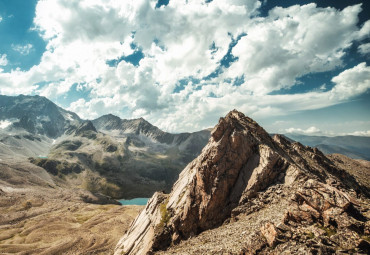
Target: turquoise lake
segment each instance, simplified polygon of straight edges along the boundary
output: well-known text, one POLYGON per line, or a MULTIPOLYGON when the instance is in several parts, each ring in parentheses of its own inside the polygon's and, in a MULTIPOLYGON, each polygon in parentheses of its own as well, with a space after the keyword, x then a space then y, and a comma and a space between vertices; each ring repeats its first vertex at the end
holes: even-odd
POLYGON ((150 198, 135 198, 130 200, 126 200, 124 199, 118 201, 123 205, 146 205, 149 199, 150 198))

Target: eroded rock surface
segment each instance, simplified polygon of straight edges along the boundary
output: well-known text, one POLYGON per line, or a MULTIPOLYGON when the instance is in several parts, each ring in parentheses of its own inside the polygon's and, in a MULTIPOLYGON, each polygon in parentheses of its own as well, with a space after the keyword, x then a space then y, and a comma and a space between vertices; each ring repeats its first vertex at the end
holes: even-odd
POLYGON ((244 219, 246 227, 240 236, 248 229, 248 233, 243 240, 234 240, 240 244, 232 244, 223 251, 233 254, 271 253, 269 251, 297 253, 301 252, 330 252, 339 247, 346 250, 356 249, 366 251, 368 234, 368 220, 361 210, 367 210, 367 192, 350 174, 339 168, 318 150, 296 143, 292 143, 281 136, 270 137, 264 129, 251 119, 235 110, 220 120, 212 132, 211 138, 199 157, 189 164, 184 170, 168 195, 158 193, 151 199, 146 208, 134 222, 117 246, 115 254, 150 254, 163 250, 169 254, 195 254, 204 252, 204 247, 215 253, 222 251, 213 249, 218 246, 217 242, 232 243, 221 239, 223 231, 230 233, 229 229, 233 229, 232 233, 238 234, 239 228, 244 219), (199 244, 196 240, 214 232, 210 246, 199 244), (317 244, 314 251, 305 242, 309 239, 317 244), (220 240, 216 241, 214 236, 220 236, 220 240), (318 241, 314 241, 317 235, 318 241))

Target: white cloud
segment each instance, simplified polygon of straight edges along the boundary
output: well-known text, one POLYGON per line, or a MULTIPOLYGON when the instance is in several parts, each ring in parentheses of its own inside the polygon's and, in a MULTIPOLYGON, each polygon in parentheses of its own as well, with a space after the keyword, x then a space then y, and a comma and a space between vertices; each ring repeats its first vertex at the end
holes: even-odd
POLYGON ((341 65, 345 49, 349 47, 354 39, 359 37, 360 30, 356 27, 358 14, 361 10, 360 5, 350 6, 340 12, 333 8, 318 8, 314 3, 302 6, 297 5, 287 8, 277 7, 270 11, 270 15, 266 18, 249 27, 247 33, 234 48, 232 54, 240 59, 231 65, 226 75, 235 77, 245 75, 245 87, 255 93, 265 94, 281 88, 287 88, 296 84, 296 79, 306 74, 331 70, 341 65))
POLYGON ((303 134, 308 135, 318 135, 322 134, 322 131, 316 127, 314 126, 313 126, 306 129, 296 128, 289 128, 284 131, 287 133, 303 134))
POLYGON ((348 133, 348 135, 361 136, 369 136, 370 138, 370 130, 366 130, 368 131, 357 131, 350 133, 348 133))
POLYGON ((358 37, 357 39, 360 40, 367 38, 370 36, 370 20, 369 20, 367 21, 366 21, 359 32, 358 37))
POLYGON ((20 45, 16 45, 12 44, 11 46, 13 50, 18 52, 22 55, 29 55, 29 53, 33 50, 33 46, 32 44, 20 45))
POLYGON ((264 117, 288 114, 294 111, 320 108, 346 101, 366 91, 369 87, 367 78, 369 67, 364 63, 345 71, 333 78, 334 88, 329 91, 317 89, 303 94, 281 95, 270 95, 273 91, 299 85, 297 79, 307 74, 331 70, 343 66, 342 59, 352 42, 366 38, 370 27, 369 21, 361 27, 357 26, 360 5, 351 6, 340 11, 333 8, 319 8, 314 4, 273 9, 266 18, 257 15, 261 2, 256 0, 215 0, 211 2, 174 0, 159 9, 154 8, 157 1, 75 0, 46 0, 38 2, 34 22, 34 30, 38 31, 47 42, 47 46, 39 64, 26 71, 16 69, 6 73, 0 72, 0 94, 36 93, 55 99, 68 93, 75 84, 82 84, 90 94, 85 98, 72 103, 69 108, 85 118, 94 118, 109 112, 128 118, 143 117, 162 128, 171 131, 189 131, 211 126, 219 117, 235 107, 253 117, 264 117), (137 67, 123 60, 116 66, 107 66, 107 61, 132 54, 134 44, 145 54, 137 67), (231 52, 238 59, 228 67, 220 67, 220 62, 227 53, 232 42, 237 43, 231 52), (242 76, 245 82, 239 86, 232 86, 233 81, 242 76), (218 77, 203 79, 216 70, 222 70, 218 77))
POLYGON ((6 66, 8 63, 7 55, 6 54, 2 54, 2 56, 0 53, 0 66, 6 66))
POLYGON ((3 19, 1 15, 0 17, 0 21, 1 23, 3 19))
POLYGON ((68 110, 76 112, 80 112, 83 113, 79 116, 84 119, 95 119, 108 112, 114 114, 119 114, 120 109, 122 106, 121 101, 117 98, 112 98, 108 97, 106 98, 95 98, 87 102, 83 99, 80 99, 72 103, 68 110))
POLYGON ((347 132, 343 132, 339 133, 334 131, 323 131, 318 128, 314 126, 313 126, 306 129, 296 128, 291 128, 285 129, 283 133, 292 134, 297 134, 317 136, 327 136, 331 137, 336 136, 346 136, 350 135, 355 136, 370 136, 370 130, 363 131, 347 132))
POLYGON ((352 68, 344 71, 337 76, 332 79, 333 82, 337 84, 335 86, 330 92, 330 97, 333 98, 333 97, 337 99, 342 100, 348 99, 352 97, 357 96, 367 91, 370 87, 370 67, 364 62, 352 68))
POLYGON ((358 47, 358 52, 364 55, 369 54, 370 52, 370 43, 365 43, 367 44, 363 44, 358 47))

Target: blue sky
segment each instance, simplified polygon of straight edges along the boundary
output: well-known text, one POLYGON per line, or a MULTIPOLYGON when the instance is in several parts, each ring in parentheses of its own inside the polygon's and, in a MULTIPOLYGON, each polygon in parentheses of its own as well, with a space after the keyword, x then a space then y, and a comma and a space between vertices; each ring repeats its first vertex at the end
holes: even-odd
POLYGON ((269 131, 282 133, 293 132, 311 135, 330 135, 353 134, 370 136, 370 9, 369 1, 340 1, 336 0, 314 1, 300 1, 216 0, 212 1, 156 0, 121 1, 111 0, 46 0, 40 1, 0 0, 0 94, 11 95, 25 94, 45 96, 64 108, 74 111, 84 118, 91 119, 110 112, 124 118, 143 117, 163 129, 171 132, 194 131, 215 125, 219 117, 236 108, 255 119, 269 131))
POLYGON ((40 37, 38 32, 32 29, 31 31, 33 19, 35 15, 35 8, 37 1, 33 0, 25 1, 15 0, 9 1, 0 1, 0 15, 2 18, 0 25, 0 36, 1 34, 0 50, 3 54, 7 54, 7 57, 9 64, 3 67, 4 71, 9 71, 18 67, 24 70, 30 69, 33 65, 37 65, 40 61, 42 54, 45 50, 46 42, 40 37), (27 47, 23 53, 16 50, 18 45, 21 51, 22 47, 29 45, 29 43, 32 47, 27 53, 27 47))

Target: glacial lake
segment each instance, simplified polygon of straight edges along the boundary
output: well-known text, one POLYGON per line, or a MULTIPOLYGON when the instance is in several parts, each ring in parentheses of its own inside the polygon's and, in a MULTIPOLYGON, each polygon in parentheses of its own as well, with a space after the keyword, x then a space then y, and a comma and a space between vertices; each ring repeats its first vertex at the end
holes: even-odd
POLYGON ((126 200, 124 199, 118 201, 123 205, 146 205, 149 199, 150 198, 135 198, 130 200, 126 200))

